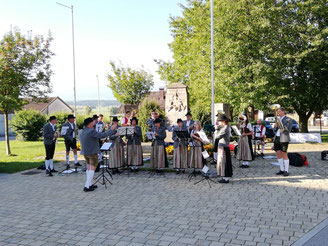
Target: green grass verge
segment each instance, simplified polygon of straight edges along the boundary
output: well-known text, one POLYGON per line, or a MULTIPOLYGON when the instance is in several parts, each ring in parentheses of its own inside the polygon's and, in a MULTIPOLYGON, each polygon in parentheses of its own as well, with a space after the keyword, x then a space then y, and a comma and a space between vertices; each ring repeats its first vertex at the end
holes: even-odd
MULTIPOLYGON (((10 142, 11 151, 12 155, 7 157, 6 153, 5 142, 3 141, 0 142, 0 173, 13 173, 37 167, 44 163, 44 158, 36 158, 39 157, 45 156, 45 149, 43 143, 43 141, 29 142, 15 140, 10 142)), ((64 140, 59 140, 56 146, 56 152, 65 150, 64 140)))
POLYGON ((323 142, 328 142, 328 133, 323 133, 325 134, 321 134, 322 143, 323 142))

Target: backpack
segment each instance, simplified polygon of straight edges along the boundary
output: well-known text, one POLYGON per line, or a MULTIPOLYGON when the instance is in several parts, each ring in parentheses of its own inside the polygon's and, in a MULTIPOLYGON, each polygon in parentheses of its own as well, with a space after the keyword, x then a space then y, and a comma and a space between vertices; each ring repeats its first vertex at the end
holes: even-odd
POLYGON ((309 164, 307 160, 307 157, 304 155, 300 155, 302 156, 303 164, 307 166, 309 166, 309 164))
POLYGON ((290 162, 290 165, 298 167, 303 166, 304 164, 302 156, 298 153, 288 153, 288 157, 290 162))

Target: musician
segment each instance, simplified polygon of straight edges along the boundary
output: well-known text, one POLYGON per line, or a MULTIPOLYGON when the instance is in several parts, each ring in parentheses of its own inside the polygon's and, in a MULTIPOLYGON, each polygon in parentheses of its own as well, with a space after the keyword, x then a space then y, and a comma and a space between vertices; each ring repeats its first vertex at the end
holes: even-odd
POLYGON ((260 140, 261 142, 261 156, 264 156, 265 139, 265 137, 266 127, 262 124, 262 120, 258 119, 257 121, 257 125, 254 126, 254 139, 256 140, 260 140))
POLYGON ((140 126, 138 126, 138 119, 134 116, 131 120, 131 124, 134 128, 134 134, 129 136, 127 136, 127 146, 128 156, 127 158, 128 164, 131 168, 131 170, 136 172, 140 169, 137 167, 143 165, 143 158, 142 149, 141 145, 142 131, 140 126))
POLYGON ((62 125, 62 129, 65 128, 66 128, 66 132, 61 132, 63 133, 62 136, 64 137, 66 150, 66 163, 68 166, 69 169, 69 157, 70 151, 72 148, 74 159, 74 163, 76 167, 79 166, 81 166, 78 161, 77 155, 76 136, 76 126, 74 122, 76 117, 71 114, 67 116, 67 122, 62 125))
POLYGON ((198 133, 199 132, 203 132, 203 130, 200 121, 196 121, 194 124, 194 127, 192 131, 191 132, 192 141, 192 145, 190 148, 190 167, 196 169, 202 169, 205 161, 202 154, 203 148, 203 141, 200 137, 198 133))
POLYGON ((130 126, 129 117, 130 119, 131 113, 130 111, 126 111, 126 114, 124 118, 122 118, 121 122, 121 126, 126 127, 126 126, 130 126))
POLYGON ((153 169, 157 168, 157 173, 162 173, 162 169, 166 166, 167 166, 167 162, 165 148, 165 142, 166 134, 165 129, 161 124, 161 119, 157 118, 154 121, 154 126, 152 129, 152 133, 153 131, 155 135, 155 139, 152 143, 152 148, 151 153, 150 164, 153 169))
POLYGON ((118 173, 120 173, 119 168, 123 167, 125 162, 124 161, 124 143, 121 137, 119 136, 118 132, 119 124, 118 126, 119 121, 117 117, 115 116, 112 121, 113 130, 113 134, 110 136, 110 140, 112 144, 112 148, 110 152, 109 153, 109 168, 113 170, 113 174, 118 173))
POLYGON ((232 177, 233 172, 232 169, 231 157, 229 145, 230 141, 230 134, 231 130, 230 130, 228 118, 224 115, 219 115, 218 118, 220 128, 219 132, 216 136, 216 140, 218 140, 217 157, 217 170, 218 176, 222 177, 223 178, 217 182, 221 183, 229 183, 229 178, 232 177))
POLYGON ((147 119, 146 123, 148 127, 148 130, 151 131, 151 130, 154 126, 154 124, 155 116, 154 116, 156 112, 154 111, 151 112, 151 117, 148 119, 147 119))
POLYGON ((180 174, 180 169, 183 173, 184 172, 188 165, 188 144, 186 140, 185 139, 181 140, 179 140, 179 139, 176 132, 181 131, 187 131, 187 129, 184 125, 182 119, 178 119, 177 122, 178 126, 176 126, 173 130, 173 134, 172 138, 174 141, 174 151, 173 166, 176 170, 176 174, 180 174))
MULTIPOLYGON (((99 120, 100 116, 95 115, 94 114, 92 118, 93 120, 93 127, 97 132, 102 133, 104 130, 104 124, 103 122, 99 120)), ((96 167, 96 172, 98 172, 100 171, 100 167, 103 163, 103 156, 102 151, 99 150, 98 157, 98 162, 100 165, 98 165, 96 167)), ((99 139, 99 140, 99 144, 101 147, 102 143, 101 139, 99 139)), ((101 120, 103 117, 102 115, 101 120)))
POLYGON ((274 149, 276 152, 276 156, 277 156, 280 167, 280 169, 278 173, 275 174, 280 175, 288 176, 289 174, 289 161, 287 153, 289 143, 290 139, 290 134, 292 127, 292 119, 286 116, 285 113, 285 109, 280 107, 277 111, 278 116, 277 118, 277 122, 274 126, 275 135, 274 140, 274 149))
POLYGON ((244 115, 240 115, 239 118, 240 122, 239 126, 240 128, 241 136, 239 140, 238 147, 237 155, 237 159, 242 162, 241 168, 249 168, 249 162, 253 160, 253 157, 252 142, 251 142, 253 134, 253 130, 251 125, 248 121, 247 117, 244 115))
POLYGON ((45 161, 46 172, 49 176, 53 176, 51 172, 58 172, 54 169, 53 162, 53 158, 55 151, 55 143, 58 137, 57 128, 56 126, 57 120, 55 116, 51 116, 49 119, 49 123, 44 126, 43 130, 44 144, 46 152, 46 156, 45 161))
POLYGON ((193 115, 189 112, 185 115, 187 119, 183 122, 183 126, 188 129, 189 134, 194 127, 194 122, 191 118, 192 116, 193 115))
POLYGON ((81 131, 80 137, 81 147, 81 154, 83 154, 87 164, 86 177, 86 182, 83 191, 87 192, 92 191, 98 186, 92 184, 92 182, 95 171, 95 169, 98 164, 98 154, 100 150, 99 145, 99 139, 107 137, 113 134, 114 128, 113 126, 105 132, 100 133, 95 130, 93 120, 92 118, 86 118, 84 121, 85 128, 81 131))

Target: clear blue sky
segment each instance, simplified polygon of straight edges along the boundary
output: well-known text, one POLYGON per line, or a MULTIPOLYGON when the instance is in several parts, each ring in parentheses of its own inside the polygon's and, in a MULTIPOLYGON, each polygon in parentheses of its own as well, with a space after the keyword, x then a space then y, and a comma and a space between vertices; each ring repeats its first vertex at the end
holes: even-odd
MULTIPOLYGON (((156 58, 171 60, 172 56, 167 44, 173 41, 169 31, 169 17, 181 15, 181 10, 179 3, 186 4, 187 0, 69 0, 56 0, 64 5, 74 5, 76 69, 77 99, 97 99, 96 75, 99 76, 101 95, 101 99, 114 99, 110 89, 106 86, 107 82, 106 75, 109 71, 109 60, 119 61, 134 68, 138 68, 142 66, 154 75, 155 89, 165 84, 160 79, 156 72, 157 66, 152 60, 156 58)), ((71 33, 71 18, 70 9, 57 5, 55 0, 0 0, 0 32, 1 36, 10 30, 11 25, 19 28, 24 34, 31 30, 33 34, 40 34, 46 36, 49 29, 54 39, 51 48, 55 55, 52 61, 52 67, 55 73, 52 78, 53 90, 53 95, 57 95, 66 100, 73 100, 72 44, 71 33)))

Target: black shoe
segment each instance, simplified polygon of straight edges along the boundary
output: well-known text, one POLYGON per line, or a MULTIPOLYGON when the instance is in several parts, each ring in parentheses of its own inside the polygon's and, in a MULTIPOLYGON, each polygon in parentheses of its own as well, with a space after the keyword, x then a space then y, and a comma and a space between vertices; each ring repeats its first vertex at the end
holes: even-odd
POLYGON ((264 153, 261 153, 260 156, 263 157, 264 157, 264 153))
POLYGON ((59 172, 57 170, 53 169, 51 169, 51 172, 55 172, 53 173, 59 172))
POLYGON ((180 172, 179 170, 176 170, 176 173, 177 175, 181 173, 180 172))
POLYGON ((66 170, 69 170, 70 169, 70 165, 68 163, 66 166, 66 170))
POLYGON ((49 169, 46 169, 46 173, 47 175, 51 172, 50 171, 49 169))
POLYGON ((285 173, 285 172, 280 170, 280 171, 275 174, 277 175, 281 175, 285 173))
POLYGON ((289 174, 286 170, 283 174, 283 176, 289 176, 289 174))
POLYGON ((182 173, 185 174, 185 170, 182 170, 182 173))
POLYGON ((135 172, 138 172, 139 170, 139 168, 137 168, 136 167, 135 172))
POLYGON ((94 189, 98 188, 98 186, 94 184, 93 184, 89 187, 90 189, 90 187, 94 189))
POLYGON ((93 189, 91 185, 89 188, 85 187, 84 187, 83 191, 85 192, 94 191, 94 187, 93 189))
POLYGON ((74 164, 76 167, 79 166, 83 166, 78 162, 74 164))
POLYGON ((249 166, 247 165, 241 165, 240 168, 249 168, 249 166))
POLYGON ((229 183, 229 180, 226 180, 222 179, 217 182, 219 183, 229 183))

